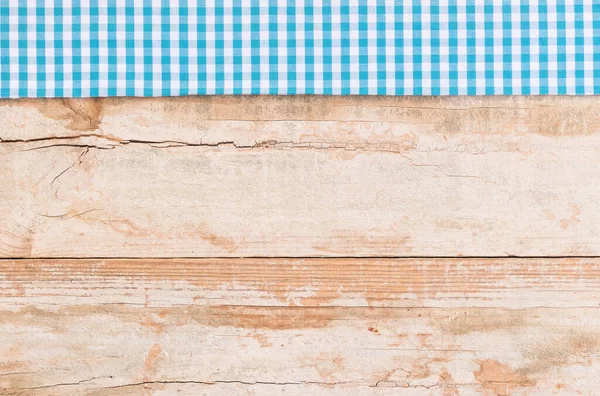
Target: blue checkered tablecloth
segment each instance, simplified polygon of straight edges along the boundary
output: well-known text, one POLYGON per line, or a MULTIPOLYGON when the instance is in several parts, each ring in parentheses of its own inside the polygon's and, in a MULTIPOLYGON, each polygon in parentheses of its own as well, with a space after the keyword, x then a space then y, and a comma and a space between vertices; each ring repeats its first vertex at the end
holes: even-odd
POLYGON ((0 97, 63 97, 205 95, 214 94, 443 95, 552 94, 600 94, 600 0, 429 0, 425 1, 379 0, 8 0, 0 0, 0 97))

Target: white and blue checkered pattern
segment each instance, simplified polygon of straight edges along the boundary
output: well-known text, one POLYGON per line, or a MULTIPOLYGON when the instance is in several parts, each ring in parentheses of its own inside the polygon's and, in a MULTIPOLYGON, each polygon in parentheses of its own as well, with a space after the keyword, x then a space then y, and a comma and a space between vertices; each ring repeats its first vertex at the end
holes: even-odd
POLYGON ((0 0, 0 97, 163 96, 201 94, 290 94, 469 95, 524 94, 600 94, 600 0, 279 0, 0 0))

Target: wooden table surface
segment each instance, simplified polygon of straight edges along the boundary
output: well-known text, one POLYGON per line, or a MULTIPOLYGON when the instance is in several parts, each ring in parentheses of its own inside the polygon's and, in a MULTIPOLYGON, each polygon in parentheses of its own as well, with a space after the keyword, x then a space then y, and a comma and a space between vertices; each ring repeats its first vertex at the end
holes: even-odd
POLYGON ((264 96, 0 101, 0 395, 497 395, 595 395, 600 385, 600 97, 272 97, 264 96))

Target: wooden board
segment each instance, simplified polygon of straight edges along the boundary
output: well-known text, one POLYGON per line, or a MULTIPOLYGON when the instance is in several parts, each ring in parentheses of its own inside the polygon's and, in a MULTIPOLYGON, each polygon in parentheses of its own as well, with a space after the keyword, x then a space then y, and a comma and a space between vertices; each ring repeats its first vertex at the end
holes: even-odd
POLYGON ((419 395, 593 395, 600 386, 600 184, 600 97, 517 97, 397 98, 373 97, 270 97, 264 96, 0 101, 0 395, 419 395))
POLYGON ((354 395, 505 395, 592 394, 600 385, 600 311, 598 307, 600 264, 599 259, 265 259, 205 260, 5 260, 0 262, 0 290, 1 296, 0 393, 18 395, 140 395, 144 394, 269 395, 281 394, 354 395))
POLYGON ((367 257, 464 256, 594 256, 600 254, 600 184, 593 182, 600 179, 600 98, 390 98, 225 97, 219 98, 74 100, 66 101, 3 101, 0 110, 3 127, 0 133, 0 255, 6 257, 254 257, 361 256, 367 257))

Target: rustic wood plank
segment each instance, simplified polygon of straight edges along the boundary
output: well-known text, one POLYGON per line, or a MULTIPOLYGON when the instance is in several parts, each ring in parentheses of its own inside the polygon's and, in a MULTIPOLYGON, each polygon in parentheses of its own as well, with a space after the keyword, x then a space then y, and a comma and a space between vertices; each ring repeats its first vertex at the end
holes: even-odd
POLYGON ((558 308, 597 307, 600 287, 600 259, 587 258, 555 259, 543 258, 509 259, 437 259, 141 259, 113 260, 100 259, 76 260, 0 260, 1 297, 4 308, 21 309, 23 304, 51 304, 58 298, 61 305, 93 305, 107 302, 160 308, 183 305, 296 306, 329 307, 333 306, 410 307, 474 307, 520 308, 551 307, 558 308))
POLYGON ((600 256, 600 187, 594 181, 600 178, 600 98, 394 98, 222 97, 218 98, 188 98, 1 101, 0 106, 3 127, 0 133, 0 257, 100 257, 395 256, 600 256))
POLYGON ((83 395, 186 394, 237 395, 313 394, 504 395, 592 394, 600 385, 600 310, 598 303, 600 259, 347 259, 61 260, 0 260, 0 393, 8 395, 83 395))

